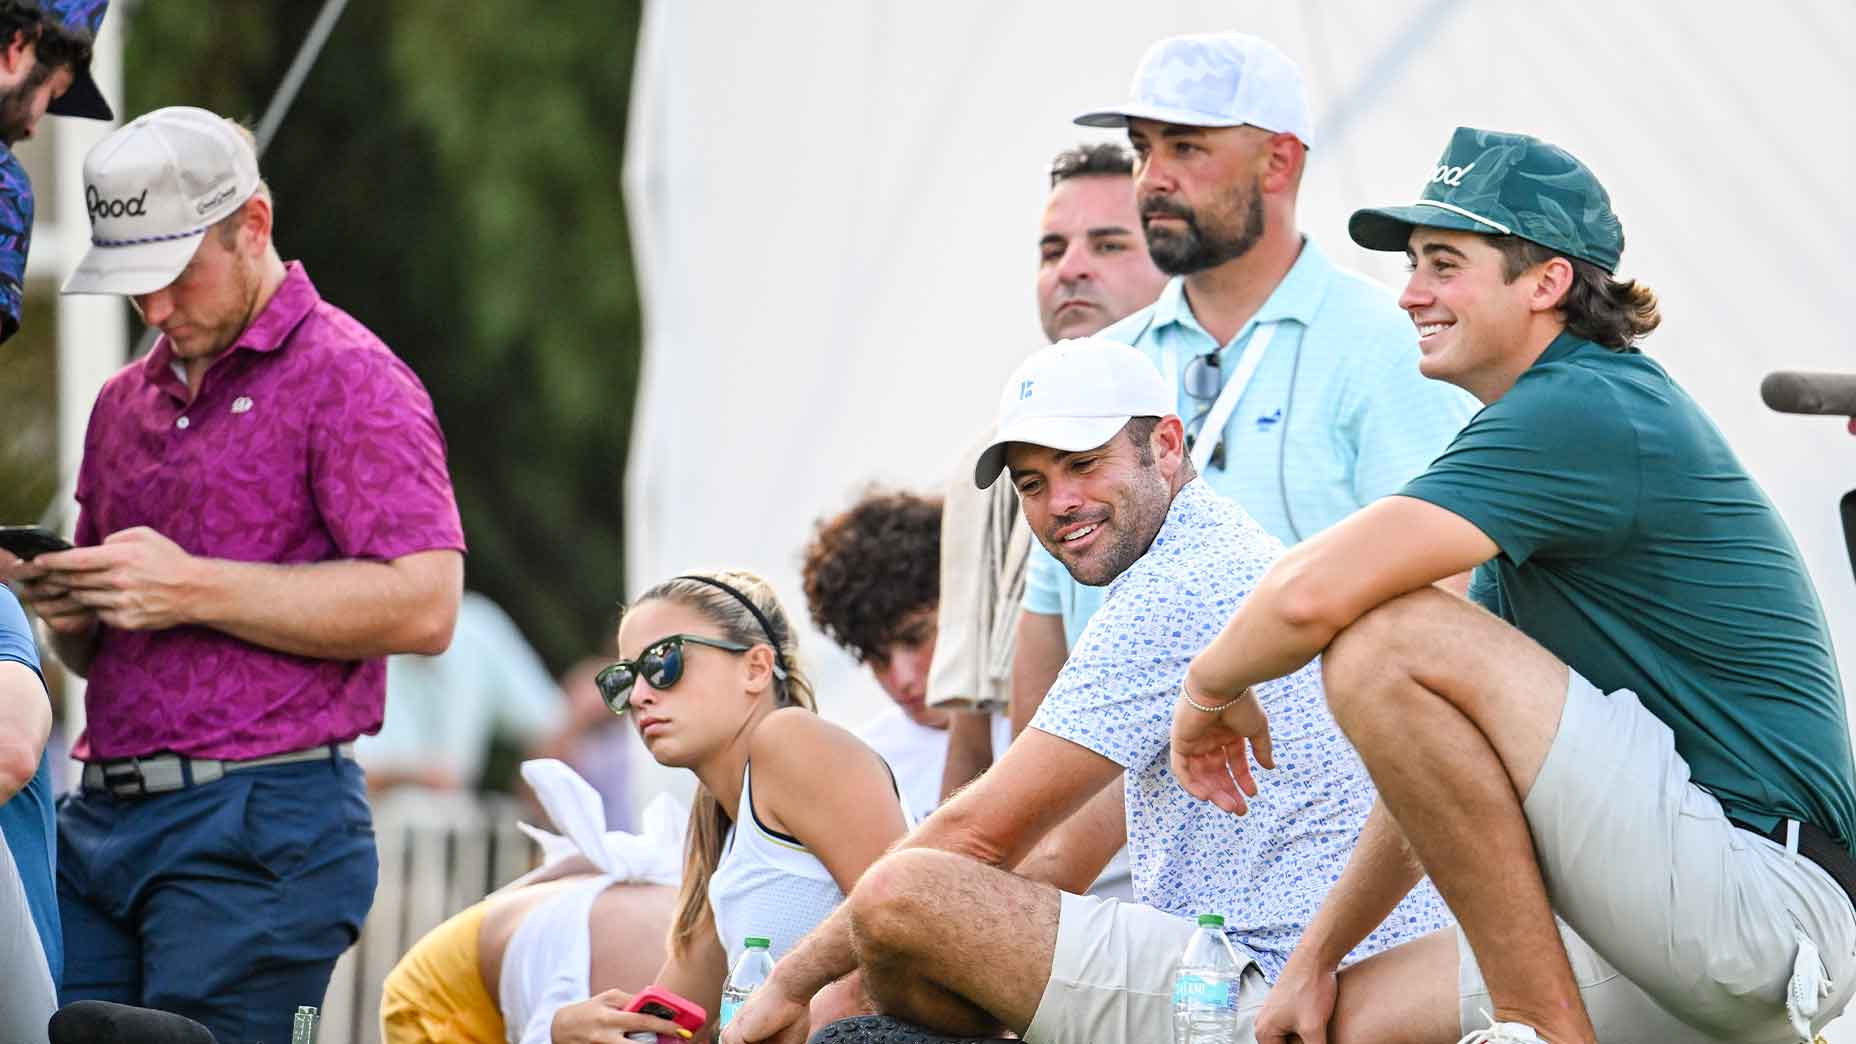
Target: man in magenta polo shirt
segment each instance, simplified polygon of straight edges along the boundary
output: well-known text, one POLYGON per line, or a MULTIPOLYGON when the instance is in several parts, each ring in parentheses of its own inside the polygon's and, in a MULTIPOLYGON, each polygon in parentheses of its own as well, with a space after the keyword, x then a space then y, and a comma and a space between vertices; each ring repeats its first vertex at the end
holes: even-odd
POLYGON ((78 481, 77 550, 42 556, 8 575, 49 626, 58 655, 87 680, 88 727, 73 752, 85 762, 82 785, 60 808, 59 888, 67 955, 62 1001, 93 998, 174 1010, 207 1024, 222 1041, 288 1041, 295 1006, 320 1003, 335 960, 354 939, 372 900, 378 867, 361 771, 351 757, 351 740, 381 724, 386 653, 436 653, 448 646, 460 595, 464 543, 431 401, 416 376, 359 322, 321 299, 300 263, 284 264, 272 243, 273 211, 248 132, 206 110, 167 107, 133 121, 90 150, 84 172, 94 240, 64 292, 124 294, 163 335, 151 352, 107 381, 92 412, 78 481))

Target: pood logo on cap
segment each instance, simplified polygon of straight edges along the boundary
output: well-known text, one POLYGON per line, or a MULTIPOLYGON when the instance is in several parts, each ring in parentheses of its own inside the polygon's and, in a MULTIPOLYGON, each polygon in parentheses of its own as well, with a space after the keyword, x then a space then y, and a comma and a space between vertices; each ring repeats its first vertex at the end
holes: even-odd
POLYGON ((1434 185, 1439 183, 1452 187, 1458 187, 1466 175, 1477 164, 1473 162, 1469 164, 1457 166, 1437 165, 1430 180, 1434 185))
POLYGON ((86 199, 88 212, 93 222, 101 217, 115 218, 129 216, 138 217, 145 216, 145 201, 149 190, 145 189, 138 195, 133 197, 106 199, 102 197, 95 186, 91 185, 86 187, 86 199))

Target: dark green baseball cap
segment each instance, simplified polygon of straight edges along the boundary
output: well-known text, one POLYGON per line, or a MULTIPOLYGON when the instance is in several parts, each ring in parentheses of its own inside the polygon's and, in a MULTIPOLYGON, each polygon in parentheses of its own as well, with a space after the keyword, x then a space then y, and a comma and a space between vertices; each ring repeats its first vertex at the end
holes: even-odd
POLYGON ((1416 225, 1493 235, 1512 234, 1613 273, 1623 250, 1623 232, 1603 185, 1585 165, 1561 148, 1527 135, 1458 127, 1415 204, 1357 210, 1347 225, 1352 239, 1366 249, 1399 252, 1407 251, 1411 229, 1416 225))

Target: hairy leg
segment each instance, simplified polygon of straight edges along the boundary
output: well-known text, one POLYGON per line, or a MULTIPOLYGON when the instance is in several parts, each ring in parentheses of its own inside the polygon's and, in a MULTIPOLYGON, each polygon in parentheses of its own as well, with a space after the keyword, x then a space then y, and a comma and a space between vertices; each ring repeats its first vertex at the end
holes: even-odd
POLYGON ((1032 882, 963 856, 926 849, 910 849, 891 854, 867 870, 850 899, 853 933, 866 989, 883 1012, 956 1036, 994 1033, 1001 1024, 1021 1033, 1031 1023, 1048 982, 1057 940, 1059 897, 1056 888, 1032 882))
POLYGON ((1336 720, 1359 752, 1390 812, 1463 928, 1478 958, 1500 1020, 1528 1023, 1556 1044, 1584 1044, 1596 1040, 1552 915, 1522 805, 1557 732, 1569 677, 1565 665, 1518 630, 1471 604, 1428 589, 1395 599, 1363 616, 1334 641, 1322 660, 1329 702, 1336 720))

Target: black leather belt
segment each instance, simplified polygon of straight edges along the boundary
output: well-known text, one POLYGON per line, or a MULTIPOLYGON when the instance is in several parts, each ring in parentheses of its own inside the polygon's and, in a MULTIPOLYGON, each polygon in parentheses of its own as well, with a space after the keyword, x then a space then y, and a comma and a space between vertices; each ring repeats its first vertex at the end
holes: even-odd
MULTIPOLYGON (((1824 870, 1833 879, 1856 907, 1856 859, 1826 832, 1807 822, 1799 821, 1798 853, 1824 870)), ((1771 831, 1762 831, 1748 824, 1730 817, 1728 821, 1738 828, 1770 840, 1783 847, 1787 847, 1787 824, 1792 821, 1781 819, 1771 831)))

